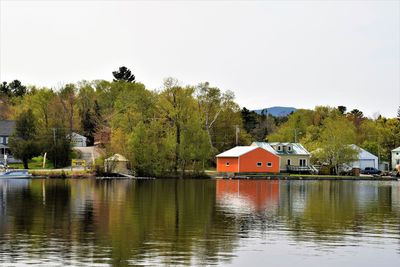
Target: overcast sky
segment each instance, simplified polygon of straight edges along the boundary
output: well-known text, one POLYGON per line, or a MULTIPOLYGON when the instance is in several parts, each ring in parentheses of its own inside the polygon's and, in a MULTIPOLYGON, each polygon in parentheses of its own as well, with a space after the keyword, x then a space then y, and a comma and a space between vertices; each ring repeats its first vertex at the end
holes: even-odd
POLYGON ((0 81, 18 79, 25 84, 53 87, 70 82, 98 79, 112 80, 111 72, 123 65, 131 69, 139 80, 151 89, 160 89, 164 78, 172 76, 180 80, 183 84, 195 84, 206 81, 222 89, 234 91, 239 105, 254 109, 275 106, 292 106, 298 108, 312 108, 317 105, 345 105, 349 109, 358 108, 370 117, 377 113, 394 118, 400 102, 400 1, 263 1, 240 2, 236 1, 213 2, 209 1, 190 2, 176 1, 147 2, 133 1, 0 1, 0 81))

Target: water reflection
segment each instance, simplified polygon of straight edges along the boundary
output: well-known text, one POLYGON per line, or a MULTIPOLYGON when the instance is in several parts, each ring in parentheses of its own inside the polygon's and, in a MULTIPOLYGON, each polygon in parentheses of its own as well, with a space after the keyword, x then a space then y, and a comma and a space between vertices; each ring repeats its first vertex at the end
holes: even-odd
POLYGON ((272 264, 275 260, 296 261, 306 255, 316 259, 328 251, 341 251, 345 257, 348 248, 358 249, 361 254, 370 249, 385 249, 385 255, 380 259, 377 253, 375 260, 399 259, 400 217, 400 188, 397 182, 298 181, 294 182, 234 180, 178 180, 104 181, 88 179, 82 180, 63 180, 46 179, 42 180, 0 180, 0 264, 11 263, 55 265, 108 265, 123 266, 145 264, 193 264, 197 265, 222 264, 241 264, 241 260, 246 259, 249 247, 257 251, 249 260, 257 264, 267 255, 272 264))

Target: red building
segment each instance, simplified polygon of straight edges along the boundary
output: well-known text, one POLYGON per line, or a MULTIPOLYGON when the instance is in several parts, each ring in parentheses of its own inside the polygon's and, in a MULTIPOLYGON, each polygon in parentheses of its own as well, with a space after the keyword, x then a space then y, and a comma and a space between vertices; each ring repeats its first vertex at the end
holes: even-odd
POLYGON ((257 146, 237 146, 220 154, 216 156, 217 160, 217 172, 242 173, 279 173, 280 169, 280 157, 264 149, 257 146))

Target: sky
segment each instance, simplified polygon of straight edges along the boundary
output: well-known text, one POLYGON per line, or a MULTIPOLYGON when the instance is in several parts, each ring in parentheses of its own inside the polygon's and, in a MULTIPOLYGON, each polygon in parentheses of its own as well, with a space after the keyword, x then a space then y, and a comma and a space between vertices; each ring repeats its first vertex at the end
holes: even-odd
POLYGON ((99 79, 112 80, 112 72, 122 65, 130 68, 138 81, 143 83, 150 89, 161 89, 164 78, 175 77, 184 85, 194 85, 206 81, 222 90, 234 91, 238 105, 250 109, 257 109, 274 106, 284 106, 311 109, 318 105, 345 106, 350 110, 356 108, 363 111, 366 116, 373 117, 379 113, 387 117, 395 117, 400 103, 400 1, 246 1, 31 1, 14 1, 0 0, 0 81, 20 80, 25 84, 58 88, 66 83, 99 79))

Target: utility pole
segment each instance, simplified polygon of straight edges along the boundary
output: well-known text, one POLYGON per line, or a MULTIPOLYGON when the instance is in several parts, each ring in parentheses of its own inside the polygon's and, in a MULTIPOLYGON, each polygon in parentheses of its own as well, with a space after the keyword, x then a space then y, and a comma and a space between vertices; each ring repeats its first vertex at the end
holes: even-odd
POLYGON ((299 134, 303 134, 301 132, 297 132, 298 129, 294 129, 294 142, 297 143, 297 135, 299 134))
POLYGON ((57 151, 56 140, 56 128, 52 128, 53 132, 53 140, 54 144, 53 142, 54 147, 53 151, 54 155, 53 153, 53 159, 54 167, 56 167, 57 163, 57 153, 56 149, 57 151))

